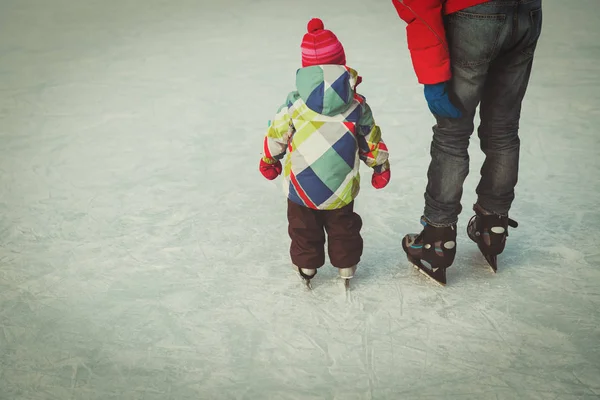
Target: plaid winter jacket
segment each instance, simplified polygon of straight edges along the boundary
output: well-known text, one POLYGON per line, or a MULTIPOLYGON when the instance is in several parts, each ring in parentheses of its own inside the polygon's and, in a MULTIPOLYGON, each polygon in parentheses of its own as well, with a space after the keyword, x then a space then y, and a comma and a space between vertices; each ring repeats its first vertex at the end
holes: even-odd
POLYGON ((284 191, 291 201, 313 209, 330 210, 344 207, 353 201, 360 189, 360 177, 359 172, 360 160, 379 173, 389 169, 388 150, 381 136, 380 128, 375 124, 371 110, 364 97, 356 93, 355 89, 360 80, 356 71, 346 66, 334 65, 320 65, 298 69, 296 77, 296 91, 291 92, 269 126, 264 142, 263 160, 271 165, 284 157, 284 191))

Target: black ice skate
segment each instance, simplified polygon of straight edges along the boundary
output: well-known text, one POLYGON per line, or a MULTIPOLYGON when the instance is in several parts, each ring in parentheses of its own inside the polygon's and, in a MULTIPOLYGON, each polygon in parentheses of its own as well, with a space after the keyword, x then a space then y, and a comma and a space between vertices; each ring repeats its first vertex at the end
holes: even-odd
POLYGON ((519 225, 517 222, 505 216, 489 213, 477 204, 472 207, 476 214, 471 218, 468 224, 467 229, 468 236, 477 244, 479 249, 488 262, 494 273, 497 271, 497 255, 503 252, 508 234, 508 226, 515 228, 519 225))
POLYGON ((408 234, 403 238, 402 246, 407 255, 408 259, 417 269, 440 285, 445 286, 446 282, 446 269, 451 266, 454 260, 456 251, 456 225, 445 227, 435 227, 430 225, 422 218, 421 223, 425 226, 420 234, 408 234))

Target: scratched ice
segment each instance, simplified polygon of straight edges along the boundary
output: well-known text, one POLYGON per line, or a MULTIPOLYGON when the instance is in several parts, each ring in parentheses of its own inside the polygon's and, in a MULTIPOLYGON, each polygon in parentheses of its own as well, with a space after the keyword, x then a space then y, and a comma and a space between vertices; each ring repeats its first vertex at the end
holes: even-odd
POLYGON ((544 26, 521 124, 521 172, 511 216, 519 222, 500 261, 499 273, 493 277, 465 232, 482 159, 476 134, 471 143, 472 169, 465 186, 456 264, 449 270, 447 288, 436 287, 408 265, 399 244, 403 234, 420 228, 432 119, 412 70, 405 39, 405 24, 399 20, 390 2, 351 0, 284 2, 269 0, 212 2, 187 0, 67 1, 8 0, 0 3, 0 400, 124 399, 163 400, 210 399, 592 399, 600 396, 600 213, 600 133, 600 9, 597 0, 544 1, 544 26), (344 43, 349 64, 363 75, 362 93, 367 96, 391 152, 392 182, 384 191, 375 191, 366 180, 356 206, 364 221, 365 253, 348 297, 329 264, 314 281, 314 292, 307 292, 289 265, 285 202, 278 182, 266 182, 256 170, 266 125, 293 86, 300 59, 299 45, 309 17, 320 16, 344 43))

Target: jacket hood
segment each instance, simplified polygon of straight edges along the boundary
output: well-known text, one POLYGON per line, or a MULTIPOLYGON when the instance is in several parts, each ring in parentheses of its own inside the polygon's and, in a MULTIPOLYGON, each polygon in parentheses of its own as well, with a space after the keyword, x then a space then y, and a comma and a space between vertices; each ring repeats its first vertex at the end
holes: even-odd
POLYGON ((361 81, 361 79, 356 71, 346 66, 340 65, 318 65, 298 69, 296 76, 296 86, 298 93, 307 106, 312 110, 320 114, 330 116, 336 115, 344 112, 349 108, 354 98, 356 87, 361 81))

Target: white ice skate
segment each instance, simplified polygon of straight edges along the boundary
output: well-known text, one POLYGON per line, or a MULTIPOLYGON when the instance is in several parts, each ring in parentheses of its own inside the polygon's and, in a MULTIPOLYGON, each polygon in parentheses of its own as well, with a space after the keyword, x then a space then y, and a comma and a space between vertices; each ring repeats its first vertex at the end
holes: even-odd
POLYGON ((312 289, 312 287, 310 281, 316 274, 318 270, 314 269, 301 268, 299 267, 294 265, 294 267, 297 271, 300 276, 303 280, 307 287, 307 288, 312 289))
POLYGON ((344 283, 346 288, 350 287, 349 286, 349 280, 353 278, 356 271, 357 266, 354 266, 346 268, 341 268, 338 270, 340 278, 344 279, 344 283))

